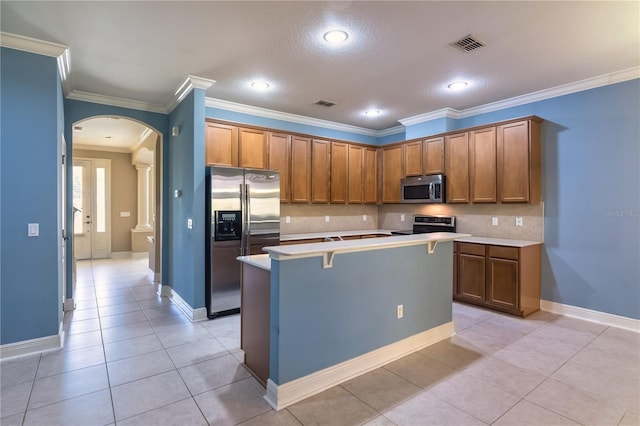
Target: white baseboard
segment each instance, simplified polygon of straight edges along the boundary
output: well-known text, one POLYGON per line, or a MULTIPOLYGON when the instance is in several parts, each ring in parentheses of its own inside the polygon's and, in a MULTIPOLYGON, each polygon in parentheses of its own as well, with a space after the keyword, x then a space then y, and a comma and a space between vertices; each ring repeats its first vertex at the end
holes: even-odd
POLYGON ((557 314, 573 317, 584 320, 598 323, 614 327, 628 330, 640 333, 640 320, 602 312, 564 304, 545 300, 540 300, 540 307, 541 310, 557 314))
POLYGON ((63 329, 63 324, 61 321, 59 328, 59 334, 40 338, 26 340, 18 342, 0 345, 0 359, 5 359, 33 354, 42 352, 62 349, 64 342, 64 337, 65 333, 63 329))
POLYGON ((172 296, 172 290, 170 286, 164 285, 160 285, 158 291, 158 295, 162 297, 166 297, 171 298, 172 296))
POLYGON ((65 299, 63 306, 63 312, 72 311, 75 309, 75 303, 73 298, 67 298, 69 299, 65 299))
POLYGON ((153 282, 156 283, 160 283, 161 281, 161 273, 159 272, 155 272, 154 275, 153 282))
POLYGON ((179 309, 193 322, 201 321, 208 319, 207 314, 206 308, 197 308, 195 309, 182 299, 179 294, 169 287, 167 286, 162 286, 162 296, 165 292, 165 288, 169 289, 170 294, 169 296, 179 309))
POLYGON ((280 410, 297 402, 358 376, 382 366, 402 357, 454 335, 453 321, 444 324, 346 361, 283 384, 277 385, 269 378, 267 384, 267 391, 264 399, 276 410, 280 410))

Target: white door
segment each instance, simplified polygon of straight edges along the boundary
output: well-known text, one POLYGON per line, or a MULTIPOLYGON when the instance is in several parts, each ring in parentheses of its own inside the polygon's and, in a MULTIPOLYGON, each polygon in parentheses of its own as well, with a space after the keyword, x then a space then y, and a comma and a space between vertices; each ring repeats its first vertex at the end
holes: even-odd
POLYGON ((110 257, 110 160, 102 159, 76 159, 73 165, 73 191, 74 219, 74 254, 77 259, 97 259, 110 257))

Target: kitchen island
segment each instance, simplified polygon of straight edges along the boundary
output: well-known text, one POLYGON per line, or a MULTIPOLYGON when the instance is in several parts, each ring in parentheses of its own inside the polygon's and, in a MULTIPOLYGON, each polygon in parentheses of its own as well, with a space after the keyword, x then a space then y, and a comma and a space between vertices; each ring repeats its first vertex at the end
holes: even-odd
MULTIPOLYGON (((276 409, 280 409, 448 337, 453 334, 452 312, 453 240, 470 235, 450 233, 433 233, 270 247, 264 248, 268 255, 240 257, 244 269, 270 269, 268 302, 262 299, 269 307, 267 392, 265 399, 276 409)), ((267 284, 262 273, 262 283, 243 283, 243 292, 255 285, 262 286, 262 292, 267 284)), ((253 355, 243 340, 243 348, 248 361, 253 355)), ((244 304, 247 294, 243 294, 243 323, 249 310, 244 304)), ((254 296, 254 304, 261 299, 254 296)), ((243 334, 249 329, 243 325, 243 334)))

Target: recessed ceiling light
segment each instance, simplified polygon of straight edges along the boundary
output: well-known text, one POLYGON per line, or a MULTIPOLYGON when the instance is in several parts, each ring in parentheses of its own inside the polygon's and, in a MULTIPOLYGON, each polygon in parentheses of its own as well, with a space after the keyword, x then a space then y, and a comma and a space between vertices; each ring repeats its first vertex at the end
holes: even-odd
POLYGON ((447 87, 451 90, 461 90, 467 87, 468 85, 468 83, 464 81, 456 81, 447 85, 447 87))
POLYGON ((327 32, 323 35, 323 39, 327 42, 331 44, 338 44, 343 42, 347 40, 348 36, 348 35, 345 31, 339 30, 332 30, 327 32))
POLYGON ((268 82, 264 81, 255 81, 251 83, 251 87, 257 90, 265 90, 269 89, 270 85, 268 82))
POLYGON ((377 116, 381 114, 381 111, 376 109, 370 109, 364 112, 364 113, 366 116, 373 117, 377 116))

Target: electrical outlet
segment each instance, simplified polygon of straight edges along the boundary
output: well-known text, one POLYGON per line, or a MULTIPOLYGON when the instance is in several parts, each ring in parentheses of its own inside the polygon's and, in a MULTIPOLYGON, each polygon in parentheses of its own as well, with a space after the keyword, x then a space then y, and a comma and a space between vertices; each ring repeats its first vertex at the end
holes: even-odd
POLYGON ((492 217, 492 224, 493 226, 497 226, 498 224, 498 217, 492 217))
POLYGON ((325 217, 325 222, 329 222, 330 221, 330 217, 331 216, 327 215, 325 217))
POLYGON ((187 221, 187 227, 188 229, 192 229, 193 225, 193 222, 191 218, 188 218, 187 221))
POLYGON ((400 216, 400 220, 404 222, 405 220, 405 214, 401 214, 400 216))
POLYGON ((518 226, 523 226, 523 218, 521 217, 516 217, 515 221, 515 225, 518 226))
POLYGON ((39 235, 39 223, 28 223, 28 237, 38 237, 39 235))
POLYGON ((285 216, 285 223, 289 224, 290 222, 291 224, 291 217, 289 216, 285 216))
POLYGON ((401 304, 397 306, 397 318, 399 319, 403 318, 403 305, 401 304))
POLYGON ((367 218, 367 216, 366 215, 362 215, 362 220, 366 222, 367 218))

